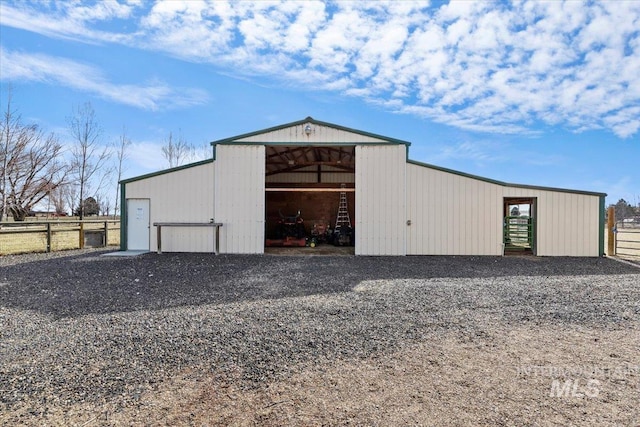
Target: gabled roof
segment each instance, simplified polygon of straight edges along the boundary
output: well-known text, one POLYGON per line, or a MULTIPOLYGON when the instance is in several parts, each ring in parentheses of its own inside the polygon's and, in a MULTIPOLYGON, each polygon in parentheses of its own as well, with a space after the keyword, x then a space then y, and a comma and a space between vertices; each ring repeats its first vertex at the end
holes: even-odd
POLYGON ((313 119, 312 117, 306 117, 305 119, 240 135, 211 142, 212 145, 223 144, 274 145, 297 146, 307 145, 314 146, 330 145, 332 146, 369 144, 373 145, 384 144, 400 144, 409 146, 410 142, 371 133, 313 119))

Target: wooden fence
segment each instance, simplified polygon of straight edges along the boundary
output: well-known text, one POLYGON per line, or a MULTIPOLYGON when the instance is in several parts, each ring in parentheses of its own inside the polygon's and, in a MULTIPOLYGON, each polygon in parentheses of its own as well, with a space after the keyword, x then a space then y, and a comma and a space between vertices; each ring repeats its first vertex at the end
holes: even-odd
POLYGON ((87 247, 102 247, 120 244, 120 219, 110 220, 60 220, 53 221, 0 222, 0 255, 39 252, 47 252, 70 249, 77 249, 87 247))

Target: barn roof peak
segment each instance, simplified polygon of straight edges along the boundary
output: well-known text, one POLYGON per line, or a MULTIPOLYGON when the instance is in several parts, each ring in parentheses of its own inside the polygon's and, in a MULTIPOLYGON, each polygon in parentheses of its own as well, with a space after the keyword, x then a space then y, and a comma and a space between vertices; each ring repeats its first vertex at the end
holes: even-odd
POLYGON ((409 146, 410 142, 401 140, 324 121, 317 120, 309 115, 304 119, 235 136, 211 142, 212 145, 223 144, 281 145, 332 145, 387 144, 400 144, 409 146))

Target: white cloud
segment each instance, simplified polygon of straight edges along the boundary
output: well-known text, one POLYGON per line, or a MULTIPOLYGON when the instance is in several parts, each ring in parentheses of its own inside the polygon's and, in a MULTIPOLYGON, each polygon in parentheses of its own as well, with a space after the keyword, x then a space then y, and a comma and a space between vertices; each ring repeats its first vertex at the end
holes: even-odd
POLYGON ((143 173, 155 171, 164 169, 168 167, 168 163, 162 154, 161 145, 163 144, 150 142, 136 142, 132 143, 127 152, 128 160, 129 164, 133 163, 136 167, 132 168, 137 172, 134 174, 138 175, 140 170, 143 173))
POLYGON ((505 161, 505 158, 495 154, 500 152, 501 144, 488 141, 465 141, 450 145, 442 146, 439 153, 434 158, 435 161, 442 161, 452 159, 464 159, 473 161, 474 163, 481 164, 505 161))
POLYGON ((285 84, 347 93, 396 111, 419 115, 443 123, 467 129, 496 132, 526 132, 533 122, 561 125, 575 131, 604 128, 623 138, 635 136, 639 129, 636 112, 640 105, 640 2, 519 1, 511 3, 497 2, 459 1, 446 4, 422 2, 298 2, 278 1, 232 2, 196 0, 157 2, 150 7, 142 4, 97 3, 89 7, 63 6, 48 8, 42 3, 17 6, 3 2, 1 23, 52 36, 81 38, 93 42, 115 42, 159 51, 191 61, 211 62, 221 69, 250 76, 268 76, 285 84), (114 19, 131 19, 129 33, 105 30, 114 19))
POLYGON ((606 125, 613 129, 615 133, 624 138, 636 134, 640 129, 640 107, 633 107, 631 108, 626 108, 606 117, 605 120, 606 125))
POLYGON ((0 2, 0 24, 38 33, 46 36, 72 39, 87 42, 124 42, 129 39, 129 35, 95 29, 94 24, 101 21, 119 18, 124 19, 130 17, 136 4, 132 2, 124 4, 109 0, 104 0, 89 6, 84 6, 79 2, 16 2, 12 5, 8 2, 0 2), (37 10, 37 7, 50 6, 44 10, 37 10))
POLYGON ((203 90, 189 88, 171 87, 165 83, 156 81, 141 85, 135 84, 116 84, 109 81, 100 70, 94 67, 64 58, 40 54, 28 54, 20 52, 8 51, 0 46, 0 61, 3 65, 1 78, 8 81, 15 80, 23 80, 55 83, 67 87, 96 94, 98 96, 123 104, 147 110, 157 110, 194 105, 203 103, 209 98, 203 90))

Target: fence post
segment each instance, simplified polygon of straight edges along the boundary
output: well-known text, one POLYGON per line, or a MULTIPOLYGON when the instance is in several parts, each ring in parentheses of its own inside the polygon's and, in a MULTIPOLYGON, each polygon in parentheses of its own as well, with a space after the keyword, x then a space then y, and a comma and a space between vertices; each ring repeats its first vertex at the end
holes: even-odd
POLYGON ((84 223, 82 222, 80 222, 79 233, 79 249, 83 249, 84 247, 84 223))
POLYGON ((162 253, 161 244, 162 246, 161 239, 161 229, 162 225, 158 224, 157 227, 157 253, 160 254, 162 253))
POLYGON ((46 251, 47 253, 51 252, 51 239, 52 241, 51 223, 49 222, 47 222, 46 232, 47 234, 47 244, 46 251))
POLYGON ((104 247, 107 247, 108 245, 108 223, 106 220, 104 223, 104 247))
POLYGON ((607 231, 608 235, 607 248, 607 256, 615 256, 615 235, 614 231, 615 225, 615 206, 609 206, 607 214, 607 231))

